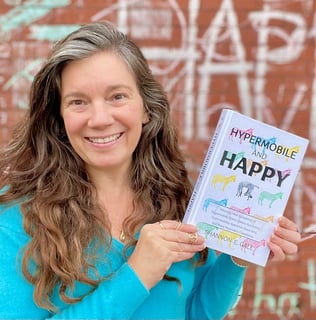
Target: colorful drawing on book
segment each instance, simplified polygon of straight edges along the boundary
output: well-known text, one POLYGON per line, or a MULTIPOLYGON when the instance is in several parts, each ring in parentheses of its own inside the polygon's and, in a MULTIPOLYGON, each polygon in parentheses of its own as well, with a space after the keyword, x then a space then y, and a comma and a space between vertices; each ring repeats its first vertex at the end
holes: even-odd
POLYGON ((252 144, 252 149, 254 150, 252 154, 253 154, 261 158, 264 158, 266 155, 265 151, 266 151, 268 146, 274 144, 276 144, 277 139, 274 137, 267 139, 260 137, 256 137, 255 141, 252 144), (261 151, 257 151, 257 145, 263 146, 263 148, 261 151))
POLYGON ((238 170, 236 176, 240 173, 242 173, 245 175, 252 176, 259 173, 261 174, 260 180, 264 181, 268 178, 270 182, 272 178, 276 177, 276 183, 279 188, 281 185, 288 176, 286 176, 282 179, 281 175, 281 171, 269 166, 264 166, 258 162, 254 161, 253 160, 249 168, 249 162, 247 163, 248 158, 243 158, 239 160, 239 162, 235 165, 234 163, 236 154, 224 150, 221 158, 218 165, 226 167, 233 170, 238 170), (233 155, 229 158, 229 154, 233 155))
POLYGON ((250 207, 240 208, 233 206, 229 207, 229 208, 241 213, 246 214, 250 214, 251 209, 250 207))
MULTIPOLYGON (((262 165, 262 167, 266 167, 268 166, 268 162, 269 161, 265 160, 260 161, 260 163, 254 161, 250 159, 247 159, 246 161, 246 165, 247 169, 251 168, 253 173, 252 172, 252 176, 256 176, 257 173, 254 169, 253 171, 254 167, 255 166, 262 165)), ((269 179, 270 181, 272 180, 270 179, 269 179)))
POLYGON ((237 191, 236 196, 241 197, 242 195, 246 196, 248 201, 250 198, 254 198, 253 197, 252 193, 255 188, 259 188, 259 187, 249 182, 245 181, 239 183, 237 191), (245 189, 247 189, 246 190, 243 195, 243 190, 245 189))
POLYGON ((207 211, 208 208, 211 203, 212 203, 222 206, 227 206, 228 199, 216 200, 211 198, 207 198, 204 200, 203 207, 203 211, 207 211))
POLYGON ((238 152, 237 154, 233 154, 232 152, 227 151, 227 157, 233 158, 233 160, 234 158, 233 163, 237 161, 235 160, 238 160, 244 158, 245 154, 245 152, 238 152))
POLYGON ((198 232, 199 231, 203 231, 205 235, 206 240, 211 233, 213 231, 218 229, 218 227, 207 223, 205 222, 201 222, 197 223, 198 232))
POLYGON ((283 194, 282 192, 274 193, 275 194, 266 191, 262 191, 259 195, 258 203, 261 205, 263 205, 264 200, 268 200, 269 202, 269 208, 271 208, 273 203, 278 199, 282 199, 283 194))
POLYGON ((289 176, 291 173, 291 169, 286 169, 282 171, 281 174, 282 179, 284 179, 284 177, 289 176))
POLYGON ((242 241, 241 245, 242 251, 251 250, 252 250, 252 254, 255 255, 256 250, 260 247, 262 247, 266 246, 266 241, 263 239, 259 241, 258 241, 251 239, 246 238, 242 241))
POLYGON ((274 221, 275 216, 274 215, 266 216, 257 215, 253 215, 254 218, 255 216, 255 218, 265 222, 269 222, 273 223, 274 221))
POLYGON ((239 142, 241 145, 242 141, 252 136, 254 130, 251 128, 244 130, 240 129, 236 127, 235 127, 231 129, 230 136, 230 140, 233 140, 233 137, 238 137, 239 139, 240 137, 239 142))
POLYGON ((238 239, 243 237, 241 234, 226 230, 224 230, 224 229, 220 231, 218 235, 218 242, 221 246, 223 241, 229 242, 228 243, 228 247, 231 248, 233 244, 234 241, 238 239))
MULTIPOLYGON (((282 150, 282 154, 286 157, 286 160, 284 161, 288 162, 289 158, 295 158, 295 155, 299 153, 300 151, 300 147, 298 146, 296 146, 289 148, 284 145, 280 145, 279 147, 283 147, 279 150, 282 150)), ((276 156, 276 157, 280 158, 280 152, 278 152, 279 149, 277 149, 275 154, 276 156)))
POLYGON ((225 189, 229 183, 232 183, 236 181, 236 177, 235 175, 225 176, 220 174, 216 174, 212 179, 212 187, 215 188, 218 183, 222 183, 222 187, 221 189, 224 193, 225 189))

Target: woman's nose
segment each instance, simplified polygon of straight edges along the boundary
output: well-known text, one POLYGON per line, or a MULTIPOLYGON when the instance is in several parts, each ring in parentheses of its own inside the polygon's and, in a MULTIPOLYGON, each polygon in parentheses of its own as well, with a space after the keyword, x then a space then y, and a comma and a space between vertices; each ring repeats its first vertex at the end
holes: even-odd
POLYGON ((112 114, 113 108, 108 104, 104 101, 99 101, 101 102, 96 102, 92 105, 91 110, 89 117, 88 125, 91 127, 107 126, 113 123, 114 119, 112 114))

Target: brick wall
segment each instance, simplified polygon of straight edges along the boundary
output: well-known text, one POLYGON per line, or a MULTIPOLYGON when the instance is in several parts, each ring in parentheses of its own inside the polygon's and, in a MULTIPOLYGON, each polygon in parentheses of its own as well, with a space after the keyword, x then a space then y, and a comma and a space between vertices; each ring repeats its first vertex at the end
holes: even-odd
MULTIPOLYGON (((193 179, 196 178, 221 108, 226 104, 246 114, 310 139, 310 145, 285 214, 297 222, 302 230, 316 224, 316 163, 315 158, 316 136, 316 84, 315 45, 316 25, 315 4, 313 0, 180 0, 176 1, 134 0, 72 0, 38 0, 35 6, 32 0, 3 0, 0 4, 0 145, 4 145, 10 135, 10 131, 27 107, 28 90, 32 77, 47 54, 52 43, 85 22, 107 19, 114 22, 141 46, 155 73, 169 94, 173 115, 181 135, 181 145, 187 156, 187 164, 193 179)), ((248 272, 243 294, 238 306, 226 319, 265 319, 316 319, 316 267, 315 238, 304 237, 298 255, 281 264, 272 265, 265 268, 253 268, 248 272)))

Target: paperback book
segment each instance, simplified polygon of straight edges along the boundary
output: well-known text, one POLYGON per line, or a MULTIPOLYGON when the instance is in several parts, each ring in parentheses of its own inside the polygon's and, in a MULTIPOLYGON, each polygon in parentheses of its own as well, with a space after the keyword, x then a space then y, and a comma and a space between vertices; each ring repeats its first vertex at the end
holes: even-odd
POLYGON ((308 145, 308 140, 304 138, 249 117, 230 109, 223 109, 212 139, 186 211, 183 222, 194 224, 198 227, 199 233, 204 236, 208 247, 248 261, 261 266, 265 266, 270 252, 267 243, 279 218, 283 214, 308 145))

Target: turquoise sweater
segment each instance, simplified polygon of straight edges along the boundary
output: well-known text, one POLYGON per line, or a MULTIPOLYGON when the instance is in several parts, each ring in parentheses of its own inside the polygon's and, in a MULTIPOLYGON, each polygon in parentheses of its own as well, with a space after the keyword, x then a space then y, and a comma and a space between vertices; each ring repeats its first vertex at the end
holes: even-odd
MULTIPOLYGON (((163 280, 150 290, 146 289, 131 267, 122 253, 123 245, 114 239, 112 245, 110 253, 103 260, 104 254, 99 253, 97 269, 103 276, 114 270, 114 276, 108 280, 101 283, 98 288, 88 295, 80 302, 70 305, 64 303, 58 298, 57 290, 53 294, 53 302, 59 309, 59 313, 53 314, 46 310, 38 307, 33 300, 33 286, 24 279, 21 270, 21 256, 19 252, 27 243, 29 239, 23 228, 23 223, 19 205, 7 206, 1 205, 0 211, 0 318, 24 319, 116 319, 222 319, 231 308, 237 300, 245 275, 245 269, 232 264, 230 257, 224 254, 217 255, 211 250, 206 264, 195 269, 190 260, 176 263, 169 269, 168 275, 177 277, 181 282, 180 286, 175 282, 163 280)), ((72 295, 81 294, 89 290, 88 286, 77 282, 72 295)), ((128 254, 132 252, 132 247, 128 254)))

